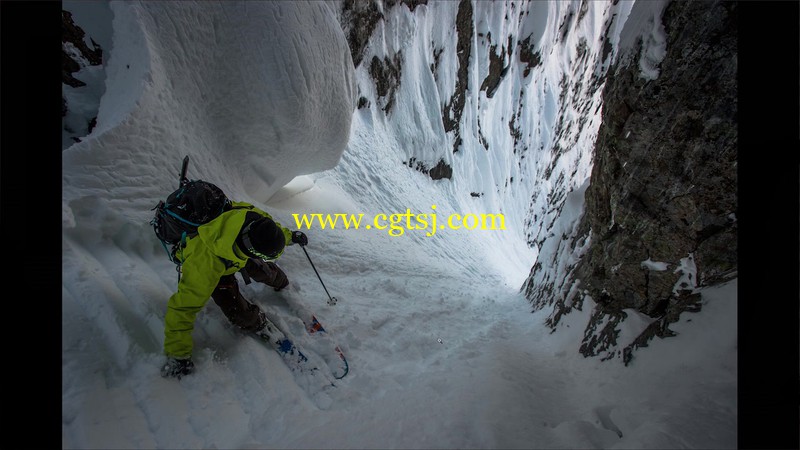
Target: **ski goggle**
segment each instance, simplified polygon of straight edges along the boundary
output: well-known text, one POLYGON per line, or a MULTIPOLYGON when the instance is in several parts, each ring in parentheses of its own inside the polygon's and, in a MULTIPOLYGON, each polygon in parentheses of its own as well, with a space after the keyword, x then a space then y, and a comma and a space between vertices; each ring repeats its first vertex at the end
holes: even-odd
POLYGON ((282 249, 274 253, 269 255, 262 253, 255 249, 250 239, 249 235, 250 227, 253 222, 249 223, 251 224, 246 225, 241 234, 242 236, 242 240, 248 252, 254 255, 260 259, 265 262, 276 259, 282 251, 282 249))

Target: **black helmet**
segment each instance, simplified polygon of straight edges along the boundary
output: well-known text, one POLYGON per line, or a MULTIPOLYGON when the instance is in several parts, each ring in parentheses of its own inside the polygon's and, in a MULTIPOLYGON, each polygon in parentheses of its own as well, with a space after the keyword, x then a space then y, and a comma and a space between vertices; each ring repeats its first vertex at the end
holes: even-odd
POLYGON ((247 224, 243 227, 237 240, 239 245, 248 256, 265 260, 275 259, 283 250, 285 246, 285 237, 282 231, 274 221, 266 217, 262 217, 247 224))

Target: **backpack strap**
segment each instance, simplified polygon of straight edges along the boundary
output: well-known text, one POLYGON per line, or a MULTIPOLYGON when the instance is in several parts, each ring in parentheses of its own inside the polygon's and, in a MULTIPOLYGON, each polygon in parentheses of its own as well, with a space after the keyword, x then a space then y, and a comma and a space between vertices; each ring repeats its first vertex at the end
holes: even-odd
MULTIPOLYGON (((171 261, 176 264, 176 270, 178 273, 180 279, 182 260, 177 256, 177 252, 185 248, 188 238, 192 238, 198 235, 198 232, 188 234, 184 231, 179 242, 172 247, 172 251, 170 252, 164 241, 161 241, 163 246, 167 252, 171 261)), ((223 208, 223 213, 235 209, 245 209, 249 210, 253 209, 253 206, 233 206, 229 200, 223 208)), ((226 269, 233 267, 237 267, 239 265, 230 260, 217 256, 222 263, 224 264, 226 269)), ((245 222, 254 220, 261 216, 256 213, 252 213, 248 212, 246 216, 245 222)), ((187 223, 191 223, 167 210, 166 212, 175 217, 187 223)), ((245 283, 249 284, 250 280, 245 278, 245 283)), ((206 224, 199 224, 198 228, 202 226, 206 224)))
POLYGON ((217 256, 220 261, 225 265, 226 269, 230 269, 232 267, 239 267, 237 263, 234 263, 234 262, 224 258, 217 256))

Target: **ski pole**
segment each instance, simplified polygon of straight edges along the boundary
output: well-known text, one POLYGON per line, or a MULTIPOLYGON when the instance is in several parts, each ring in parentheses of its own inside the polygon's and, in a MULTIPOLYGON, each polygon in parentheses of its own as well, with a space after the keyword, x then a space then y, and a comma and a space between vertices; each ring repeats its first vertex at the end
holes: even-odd
POLYGON ((304 245, 300 245, 306 255, 310 263, 322 285, 325 291, 329 298, 328 302, 328 305, 335 305, 338 301, 335 297, 331 297, 321 278, 310 257, 306 250, 304 245))

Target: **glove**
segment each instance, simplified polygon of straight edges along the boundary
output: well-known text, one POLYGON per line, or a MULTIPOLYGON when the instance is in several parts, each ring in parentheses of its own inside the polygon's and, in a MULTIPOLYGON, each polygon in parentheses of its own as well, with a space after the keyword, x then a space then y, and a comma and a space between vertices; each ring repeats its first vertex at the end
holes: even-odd
POLYGON ((191 374, 194 370, 194 365, 191 358, 182 359, 168 358, 168 359, 164 366, 162 367, 161 372, 162 377, 173 377, 179 379, 183 376, 191 374))
POLYGON ((292 234, 292 242, 298 244, 302 246, 304 246, 308 244, 308 240, 306 235, 303 232, 299 231, 294 231, 292 234))

